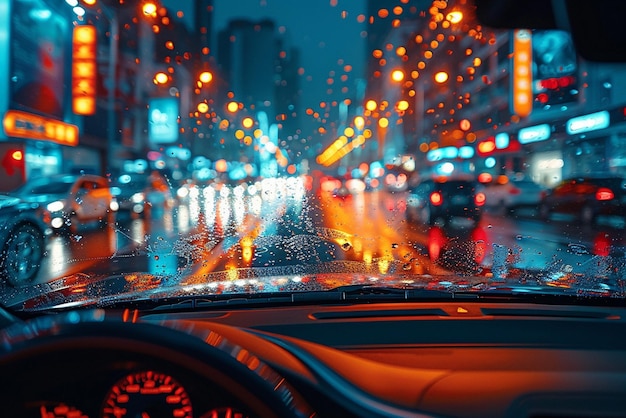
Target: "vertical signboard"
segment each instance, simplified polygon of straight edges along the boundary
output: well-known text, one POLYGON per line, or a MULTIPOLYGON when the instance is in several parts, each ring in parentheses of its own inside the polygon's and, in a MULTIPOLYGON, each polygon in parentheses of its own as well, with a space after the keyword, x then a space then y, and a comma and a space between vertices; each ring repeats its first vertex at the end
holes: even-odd
POLYGON ((74 27, 72 45, 73 43, 72 68, 72 109, 75 114, 82 115, 91 115, 95 113, 96 107, 96 76, 97 72, 96 63, 96 27, 88 24, 74 27))
POLYGON ((526 117, 531 113, 533 106, 532 73, 532 35, 530 30, 521 29, 513 31, 513 57, 512 100, 512 112, 521 117, 526 117))

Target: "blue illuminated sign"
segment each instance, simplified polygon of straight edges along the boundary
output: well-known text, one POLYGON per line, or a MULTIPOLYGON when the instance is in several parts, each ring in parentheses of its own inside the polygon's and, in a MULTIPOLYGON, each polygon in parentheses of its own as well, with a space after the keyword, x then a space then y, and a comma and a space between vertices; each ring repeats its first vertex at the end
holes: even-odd
POLYGON ((458 155, 458 149, 455 147, 445 147, 429 151, 427 154, 427 159, 432 162, 437 161, 444 159, 455 159, 458 155))
POLYGON ((178 141, 179 135, 179 127, 178 123, 179 111, 178 99, 174 98, 158 98, 150 100, 148 117, 149 123, 149 139, 150 143, 154 144, 173 143, 178 141))
POLYGON ((606 128, 610 125, 610 119, 608 110, 582 116, 581 116, 570 119, 566 124, 566 132, 571 135, 606 128))
POLYGON ((506 149, 509 145, 510 141, 508 133, 498 133, 495 137, 495 145, 497 149, 506 149))
POLYGON ((521 129, 518 134, 518 139, 521 144, 524 144, 541 141, 549 139, 551 134, 551 129, 549 124, 543 124, 539 125, 528 127, 521 129))
POLYGON ((474 148, 470 146, 463 146, 459 148, 459 152, 458 153, 460 158, 467 159, 471 158, 474 156, 475 152, 474 148))

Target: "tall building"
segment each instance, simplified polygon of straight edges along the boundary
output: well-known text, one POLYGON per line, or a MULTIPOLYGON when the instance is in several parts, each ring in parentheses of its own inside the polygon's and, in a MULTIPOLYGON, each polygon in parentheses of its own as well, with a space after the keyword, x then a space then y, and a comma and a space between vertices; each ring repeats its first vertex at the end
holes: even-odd
POLYGON ((409 56, 406 51, 410 50, 414 34, 421 29, 423 11, 428 10, 432 0, 399 0, 390 2, 385 0, 368 0, 368 19, 366 49, 369 58, 367 64, 367 85, 365 99, 375 101, 378 107, 369 114, 375 124, 382 117, 392 119, 387 129, 375 129, 375 141, 368 141, 367 152, 369 159, 383 159, 390 161, 402 154, 415 151, 416 146, 413 138, 415 131, 415 110, 413 106, 406 110, 390 112, 402 99, 403 90, 413 88, 408 66, 415 65, 415 61, 408 60, 409 56), (400 82, 392 80, 392 73, 396 70, 404 70, 405 79, 400 82))
POLYGON ((264 20, 257 22, 242 20, 232 20, 226 29, 220 32, 218 36, 218 65, 228 81, 229 88, 235 95, 235 100, 242 102, 247 109, 266 110, 272 117, 276 115, 276 90, 274 81, 280 45, 278 41, 274 22, 270 20, 264 20))
POLYGON ((213 16, 214 0, 194 0, 194 14, 195 30, 199 43, 198 48, 202 62, 207 62, 212 54, 211 47, 213 27, 213 16))
MULTIPOLYGON (((226 88, 232 96, 233 100, 240 104, 239 112, 233 118, 230 125, 239 126, 237 120, 249 115, 255 122, 255 128, 272 143, 276 145, 284 144, 281 151, 285 157, 293 157, 291 148, 287 142, 297 142, 298 134, 297 112, 299 104, 299 85, 298 80, 299 54, 297 50, 286 45, 276 29, 274 21, 268 20, 254 21, 242 19, 231 21, 227 27, 218 34, 218 43, 217 59, 218 71, 225 80, 226 88)), ((257 161, 262 147, 245 144, 245 140, 239 151, 239 155, 230 155, 231 159, 244 158, 257 161)), ((235 138, 225 138, 227 142, 235 138)))

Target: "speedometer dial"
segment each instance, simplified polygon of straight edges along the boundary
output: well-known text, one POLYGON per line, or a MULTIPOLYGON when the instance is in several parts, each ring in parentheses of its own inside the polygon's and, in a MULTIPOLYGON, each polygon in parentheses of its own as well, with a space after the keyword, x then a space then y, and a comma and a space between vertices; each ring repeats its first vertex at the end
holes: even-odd
POLYGON ((102 418, 140 417, 144 418, 156 417, 192 418, 192 408, 190 400, 186 391, 176 380, 169 375, 152 371, 143 371, 128 375, 117 382, 110 390, 105 400, 102 412, 102 418))

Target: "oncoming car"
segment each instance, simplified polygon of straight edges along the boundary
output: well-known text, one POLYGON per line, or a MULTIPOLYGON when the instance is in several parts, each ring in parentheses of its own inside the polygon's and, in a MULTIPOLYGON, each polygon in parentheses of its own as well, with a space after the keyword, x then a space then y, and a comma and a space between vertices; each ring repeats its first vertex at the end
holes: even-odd
POLYGON ((8 198, 0 210, 25 207, 5 218, 0 276, 0 415, 4 417, 355 418, 543 418, 626 417, 626 223, 599 210, 624 207, 621 180, 626 174, 626 1, 595 3, 559 0, 297 0, 0 0, 0 192, 19 190, 20 199, 8 198), (495 210, 480 179, 531 179, 540 189, 555 190, 542 201, 543 215, 495 210), (592 191, 575 196, 593 205, 590 213, 554 198, 562 182, 580 178, 599 179, 592 191), (69 230, 42 241, 34 226, 41 223, 44 229, 69 230), (148 216, 117 216, 121 208, 148 216), (127 188, 138 173, 140 186, 127 188), (21 227, 24 214, 35 222, 21 227))

